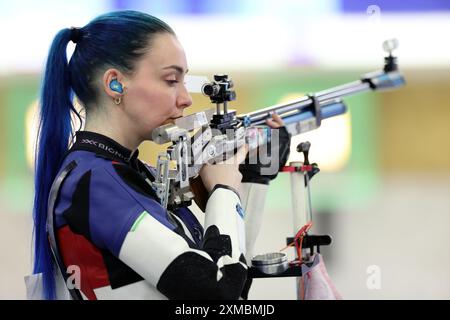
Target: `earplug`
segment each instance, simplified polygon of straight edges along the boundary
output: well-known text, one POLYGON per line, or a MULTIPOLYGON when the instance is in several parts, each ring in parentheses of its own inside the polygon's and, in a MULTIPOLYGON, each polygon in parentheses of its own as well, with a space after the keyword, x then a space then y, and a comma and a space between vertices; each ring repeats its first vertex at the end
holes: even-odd
POLYGON ((123 89, 122 84, 116 79, 112 79, 109 85, 110 89, 114 91, 119 93, 123 93, 123 89))

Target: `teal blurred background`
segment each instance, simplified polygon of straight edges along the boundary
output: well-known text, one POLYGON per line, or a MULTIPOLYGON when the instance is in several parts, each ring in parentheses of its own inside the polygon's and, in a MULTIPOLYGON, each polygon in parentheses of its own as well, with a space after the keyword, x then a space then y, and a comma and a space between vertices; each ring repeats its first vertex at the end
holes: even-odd
MULTIPOLYGON (((356 80, 363 74, 382 67, 384 53, 381 49, 381 41, 396 36, 400 43, 398 54, 400 67, 405 75, 408 85, 395 91, 355 95, 345 100, 349 109, 347 115, 324 121, 321 129, 296 138, 295 142, 312 141, 311 159, 323 169, 312 181, 312 190, 315 232, 332 234, 333 245, 322 250, 331 277, 345 299, 450 299, 450 256, 449 252, 450 192, 450 45, 443 35, 450 30, 450 5, 446 2, 413 1, 406 3, 399 1, 354 2, 342 0, 300 1, 232 1, 223 2, 194 0, 160 1, 80 1, 74 4, 64 1, 22 1, 0 4, 0 28, 3 40, 0 56, 0 146, 3 151, 0 160, 0 299, 25 299, 23 276, 31 271, 33 173, 31 157, 34 113, 47 51, 53 37, 60 29, 72 26, 82 26, 101 13, 119 9, 141 10, 162 18, 174 28, 187 53, 190 74, 212 77, 214 73, 228 73, 235 82, 237 100, 231 106, 240 113, 276 104, 286 99, 356 80), (382 286, 377 289, 369 288, 370 266, 379 266, 382 286)), ((263 225, 256 247, 262 253, 282 249, 286 237, 293 234, 289 175, 281 174, 270 186, 263 225)), ((250 299, 296 299, 294 279, 255 280, 250 299)), ((140 148, 145 161, 155 163, 158 147, 146 141, 140 148)), ((210 107, 208 99, 194 92, 192 112, 210 107)), ((301 159, 292 149, 292 160, 301 159)))

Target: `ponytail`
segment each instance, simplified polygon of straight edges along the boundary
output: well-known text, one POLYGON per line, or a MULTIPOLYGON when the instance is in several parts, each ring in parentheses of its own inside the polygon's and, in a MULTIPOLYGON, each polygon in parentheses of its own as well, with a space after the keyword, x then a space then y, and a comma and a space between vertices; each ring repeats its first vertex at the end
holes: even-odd
POLYGON ((71 29, 63 29, 55 36, 50 49, 47 61, 41 90, 40 103, 39 124, 37 146, 35 153, 35 192, 33 212, 34 226, 34 260, 33 273, 42 273, 44 294, 45 299, 55 299, 55 287, 53 261, 46 228, 48 196, 52 185, 68 147, 69 138, 72 131, 71 126, 71 110, 76 112, 72 103, 73 92, 71 88, 66 51, 67 45, 71 37, 71 29))

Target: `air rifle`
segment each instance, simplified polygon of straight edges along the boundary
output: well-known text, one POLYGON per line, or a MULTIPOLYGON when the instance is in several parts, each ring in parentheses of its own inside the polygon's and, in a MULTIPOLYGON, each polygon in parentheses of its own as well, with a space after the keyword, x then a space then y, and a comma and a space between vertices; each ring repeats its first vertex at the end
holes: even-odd
POLYGON ((384 59, 384 69, 363 75, 359 80, 308 95, 292 101, 271 106, 253 112, 237 115, 235 110, 228 110, 228 102, 236 100, 233 81, 226 75, 214 75, 214 81, 206 83, 202 86, 202 93, 210 98, 215 107, 177 119, 173 124, 166 124, 155 129, 152 133, 152 140, 158 144, 172 143, 166 151, 158 155, 155 180, 152 185, 161 201, 162 207, 173 209, 179 206, 185 206, 190 204, 194 196, 190 188, 190 179, 197 177, 203 164, 222 161, 232 157, 237 149, 246 142, 251 150, 271 140, 271 129, 264 123, 273 113, 277 113, 283 120, 287 129, 293 136, 316 129, 321 126, 322 120, 343 114, 348 110, 342 98, 365 91, 378 91, 397 88, 405 84, 404 76, 398 71, 397 58, 392 55, 392 51, 397 48, 398 44, 396 38, 383 42, 383 48, 388 54, 384 59))

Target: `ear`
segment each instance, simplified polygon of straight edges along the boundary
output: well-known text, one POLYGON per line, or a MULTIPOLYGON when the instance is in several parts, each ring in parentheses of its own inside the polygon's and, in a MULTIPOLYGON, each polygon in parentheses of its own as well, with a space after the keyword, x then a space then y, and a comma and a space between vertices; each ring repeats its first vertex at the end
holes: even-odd
POLYGON ((112 68, 110 68, 105 71, 103 75, 102 82, 103 88, 107 95, 113 99, 119 98, 120 97, 124 94, 111 89, 110 85, 113 80, 117 80, 121 85, 124 93, 125 91, 125 84, 124 86, 125 77, 122 72, 116 69, 112 68))

